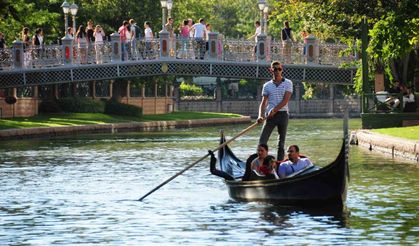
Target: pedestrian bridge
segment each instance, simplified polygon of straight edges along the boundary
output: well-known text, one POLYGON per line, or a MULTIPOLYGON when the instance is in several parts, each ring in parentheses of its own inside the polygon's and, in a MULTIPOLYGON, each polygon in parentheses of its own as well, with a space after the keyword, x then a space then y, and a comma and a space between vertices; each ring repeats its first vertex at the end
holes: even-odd
POLYGON ((42 47, 32 47, 24 48, 23 43, 15 41, 12 48, 0 50, 0 88, 11 88, 64 83, 107 80, 126 78, 170 75, 181 76, 198 76, 263 80, 271 78, 268 68, 272 60, 280 60, 284 65, 284 76, 294 81, 317 82, 340 84, 352 84, 356 71, 356 67, 341 68, 342 64, 354 62, 357 56, 346 45, 323 43, 315 39, 310 42, 293 44, 289 47, 284 47, 281 43, 272 41, 268 38, 262 37, 256 42, 238 39, 226 39, 215 33, 210 33, 210 39, 206 46, 202 47, 193 40, 170 39, 164 36, 151 41, 140 40, 128 45, 120 43, 118 34, 111 34, 111 40, 101 45, 92 45, 85 47, 79 47, 69 38, 64 38, 61 45, 50 45, 42 47))

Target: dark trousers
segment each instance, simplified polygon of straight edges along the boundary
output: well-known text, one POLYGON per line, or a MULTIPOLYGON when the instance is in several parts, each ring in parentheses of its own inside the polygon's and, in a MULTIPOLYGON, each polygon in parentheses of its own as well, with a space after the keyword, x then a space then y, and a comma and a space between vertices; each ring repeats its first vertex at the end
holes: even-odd
POLYGON ((271 134, 275 127, 277 127, 278 135, 278 141, 277 160, 283 160, 285 151, 284 150, 286 135, 289 116, 287 111, 280 111, 275 114, 273 118, 269 119, 266 120, 262 128, 262 130, 259 141, 259 145, 261 143, 267 144, 271 134))

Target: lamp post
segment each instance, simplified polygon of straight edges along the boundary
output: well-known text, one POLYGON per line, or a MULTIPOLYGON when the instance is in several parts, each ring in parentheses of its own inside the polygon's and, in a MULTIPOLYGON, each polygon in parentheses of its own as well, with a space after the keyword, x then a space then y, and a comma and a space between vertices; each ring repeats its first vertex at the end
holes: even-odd
POLYGON ((165 30, 165 25, 166 15, 165 10, 167 7, 167 0, 160 0, 160 1, 162 8, 162 30, 165 30))
POLYGON ((63 10, 64 15, 65 27, 65 37, 68 37, 67 28, 68 30, 68 14, 70 10, 70 4, 65 0, 64 1, 61 6, 63 10))
POLYGON ((263 14, 266 2, 264 1, 266 0, 259 0, 258 5, 261 15, 261 19, 260 20, 262 24, 262 26, 261 31, 263 35, 264 31, 263 25, 264 21, 263 14))
POLYGON ((73 32, 75 35, 76 31, 76 22, 75 18, 77 14, 78 10, 78 6, 73 2, 73 3, 70 7, 70 11, 72 16, 73 26, 73 32))
POLYGON ((168 0, 167 3, 168 14, 168 18, 171 18, 171 12, 173 4, 173 1, 172 0, 168 0))
POLYGON ((267 34, 268 32, 268 26, 267 21, 268 19, 269 7, 268 3, 266 3, 263 10, 264 16, 264 33, 267 34))

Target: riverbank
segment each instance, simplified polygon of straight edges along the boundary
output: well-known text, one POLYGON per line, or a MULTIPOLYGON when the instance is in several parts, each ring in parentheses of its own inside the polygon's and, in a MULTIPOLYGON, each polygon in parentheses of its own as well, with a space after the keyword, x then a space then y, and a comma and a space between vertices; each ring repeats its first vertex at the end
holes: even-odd
POLYGON ((413 140, 386 135, 374 132, 367 130, 358 130, 351 133, 351 144, 355 144, 363 148, 376 152, 383 154, 390 157, 409 161, 419 163, 419 140, 413 140))
POLYGON ((250 116, 241 116, 243 117, 223 118, 197 119, 185 120, 174 120, 160 121, 138 122, 116 123, 68 126, 46 127, 40 127, 13 129, 0 130, 0 140, 24 139, 31 138, 47 138, 61 136, 65 136, 92 133, 111 133, 133 131, 152 131, 175 128, 181 128, 216 125, 231 124, 244 124, 252 122, 250 116))

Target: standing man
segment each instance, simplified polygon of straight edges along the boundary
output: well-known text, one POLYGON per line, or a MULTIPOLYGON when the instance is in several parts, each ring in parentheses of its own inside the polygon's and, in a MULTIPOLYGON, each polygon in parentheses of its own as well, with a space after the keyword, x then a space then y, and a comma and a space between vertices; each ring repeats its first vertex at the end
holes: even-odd
POLYGON ((292 80, 283 78, 282 74, 283 70, 282 64, 278 61, 272 61, 270 70, 273 75, 273 79, 265 83, 262 90, 262 99, 259 108, 258 122, 261 123, 266 118, 267 118, 263 126, 261 135, 259 140, 259 144, 267 144, 271 134, 275 127, 277 127, 278 135, 278 143, 277 160, 284 160, 284 149, 289 116, 288 107, 288 103, 291 97, 293 90, 292 80))
MULTIPOLYGON (((199 59, 203 60, 205 55, 206 47, 205 45, 206 29, 205 21, 202 17, 200 20, 199 18, 199 23, 194 24, 192 28, 194 29, 194 37, 197 45, 197 49, 199 54, 199 59)), ((198 56, 196 56, 196 59, 198 59, 198 56)))

